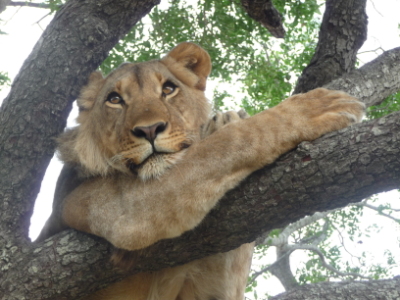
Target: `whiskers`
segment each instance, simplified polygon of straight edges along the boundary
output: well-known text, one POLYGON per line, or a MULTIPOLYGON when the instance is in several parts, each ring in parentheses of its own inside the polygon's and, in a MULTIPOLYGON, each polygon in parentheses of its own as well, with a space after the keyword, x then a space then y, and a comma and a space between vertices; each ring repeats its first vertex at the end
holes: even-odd
POLYGON ((116 154, 110 159, 112 163, 121 163, 125 164, 129 159, 130 161, 130 156, 135 153, 133 152, 135 151, 131 151, 125 152, 126 151, 119 153, 116 154))
POLYGON ((158 145, 153 146, 149 143, 145 145, 148 147, 134 147, 136 148, 121 151, 110 158, 110 162, 113 166, 113 167, 122 171, 137 175, 144 181, 153 179, 157 179, 181 160, 189 147, 195 142, 199 140, 199 135, 195 132, 186 135, 185 138, 175 139, 173 145, 168 145, 161 147, 158 145), (155 149, 161 150, 158 153, 155 149))

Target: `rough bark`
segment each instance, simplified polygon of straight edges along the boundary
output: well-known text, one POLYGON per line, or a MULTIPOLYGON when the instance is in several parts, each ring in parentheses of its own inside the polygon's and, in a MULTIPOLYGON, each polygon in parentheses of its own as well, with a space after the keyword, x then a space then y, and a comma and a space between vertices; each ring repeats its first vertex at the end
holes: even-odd
POLYGON ((10 0, 0 0, 0 13, 1 13, 6 9, 7 5, 10 5, 8 4, 12 1, 10 0))
POLYGON ((400 298, 400 277, 396 277, 392 280, 381 280, 357 282, 329 282, 303 286, 295 290, 270 298, 270 300, 302 300, 306 299, 333 300, 355 300, 359 299, 378 300, 396 300, 400 298))
POLYGON ((21 239, 27 236, 30 215, 46 168, 54 152, 54 138, 62 132, 73 101, 77 96, 79 89, 85 82, 92 71, 98 67, 118 40, 143 16, 160 0, 145 0, 137 1, 127 0, 115 1, 103 0, 99 1, 91 0, 83 1, 71 0, 57 13, 52 22, 45 31, 26 61, 14 82, 10 93, 3 103, 0 113, 0 196, 3 200, 0 204, 0 214, 1 224, 0 245, 13 236, 21 239))
MULTIPOLYGON (((30 251, 31 247, 27 236, 30 216, 46 168, 54 152, 54 137, 62 132, 73 101, 90 73, 98 67, 118 40, 142 17, 149 12, 154 5, 158 4, 160 0, 122 0, 118 1, 102 0, 69 0, 56 15, 25 62, 18 76, 13 83, 11 92, 4 101, 0 111, 0 247, 0 298, 5 299, 41 299, 40 295, 31 298, 30 290, 35 284, 42 285, 43 295, 48 288, 54 295, 55 289, 50 288, 54 279, 47 281, 48 287, 43 286, 36 275, 27 280, 25 275, 35 273, 35 267, 26 272, 12 267, 18 264, 17 260, 28 254, 33 255, 30 251)), ((69 274, 73 274, 73 269, 68 269, 69 274)), ((47 263, 44 255, 43 262, 47 263)), ((66 275, 59 272, 59 276, 66 275)))
POLYGON ((350 94, 355 95, 368 106, 378 105, 387 97, 392 94, 400 91, 400 47, 384 52, 381 56, 360 68, 344 75, 341 77, 325 85, 326 88, 331 89, 340 89, 344 90, 350 94))
POLYGON ((303 71, 294 90, 294 94, 303 93, 326 84, 345 73, 349 72, 355 68, 356 59, 356 55, 359 49, 365 41, 367 34, 367 17, 365 12, 366 0, 328 0, 326 3, 326 9, 321 26, 319 34, 319 38, 315 53, 309 65, 303 71))
POLYGON ((290 266, 290 253, 293 251, 288 251, 285 249, 280 249, 280 247, 277 247, 276 252, 277 261, 272 265, 270 266, 269 271, 271 274, 278 278, 278 279, 283 286, 286 291, 292 290, 298 287, 299 285, 292 272, 290 266))
POLYGON ((263 25, 274 37, 279 38, 284 38, 285 34, 285 30, 282 23, 282 17, 280 13, 276 9, 273 5, 271 0, 241 0, 242 5, 250 17, 263 25))

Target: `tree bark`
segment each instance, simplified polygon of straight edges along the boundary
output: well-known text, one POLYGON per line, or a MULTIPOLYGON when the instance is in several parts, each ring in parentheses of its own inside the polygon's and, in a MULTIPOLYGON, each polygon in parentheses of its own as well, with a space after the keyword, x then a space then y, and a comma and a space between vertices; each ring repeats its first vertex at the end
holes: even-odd
POLYGON ((32 51, 14 82, 10 93, 3 103, 0 113, 0 196, 3 200, 0 204, 0 214, 1 224, 0 245, 11 238, 27 239, 30 215, 46 168, 53 155, 55 146, 54 140, 63 130, 74 99, 92 71, 97 68, 120 38, 129 31, 131 27, 154 7, 160 0, 122 0, 118 1, 100 0, 89 0, 85 1, 71 0, 60 9, 32 51))
POLYGON ((356 58, 356 54, 366 39, 367 35, 367 17, 365 12, 366 0, 328 0, 326 3, 326 9, 321 26, 319 34, 319 38, 315 53, 309 65, 303 71, 294 90, 294 94, 303 93, 324 85, 339 77, 343 74, 351 71, 355 68, 356 58))
POLYGON ((343 76, 325 85, 325 88, 343 90, 352 95, 356 95, 361 100, 368 106, 378 105, 390 95, 400 91, 400 64, 398 63, 400 60, 400 46, 391 50, 385 52, 376 59, 365 65, 359 69, 353 70, 352 72, 344 74, 343 76))
POLYGON ((282 17, 280 13, 276 9, 273 5, 271 0, 241 0, 242 5, 243 7, 251 18, 260 23, 276 38, 284 38, 285 34, 285 30, 282 23, 282 17))
POLYGON ((0 13, 2 13, 10 3, 12 1, 10 0, 0 0, 0 13))
POLYGON ((282 249, 279 247, 277 247, 276 252, 277 261, 269 267, 269 272, 277 278, 283 286, 286 291, 292 290, 300 286, 293 274, 290 267, 290 255, 292 251, 288 251, 287 249, 282 249))
POLYGON ((400 277, 396 277, 392 280, 381 280, 357 282, 328 282, 309 285, 305 285, 295 290, 284 293, 271 298, 269 300, 301 300, 305 299, 336 300, 366 299, 371 300, 397 300, 400 296, 400 277))
MULTIPOLYGON (((22 299, 23 295, 27 299, 42 299, 41 294, 46 295, 48 287, 41 286, 43 290, 34 298, 29 291, 32 286, 44 284, 32 275, 30 283, 25 280, 27 274, 36 272, 34 267, 25 274, 19 269, 12 268, 17 264, 16 258, 20 259, 32 249, 28 236, 29 221, 45 170, 54 152, 54 138, 63 131, 72 103, 91 72, 97 68, 120 38, 128 32, 160 0, 121 0, 117 1, 103 0, 70 0, 59 10, 25 62, 13 84, 10 93, 3 103, 0 112, 0 247, 0 295, 1 299, 22 299)), ((51 275, 46 282, 52 286, 51 275)), ((44 267, 48 263, 43 256, 44 267)), ((10 1, 2 1, 0 4, 6 4, 10 1)), ((50 288, 50 294, 57 291, 50 288)), ((65 272, 57 275, 65 276, 65 272)), ((68 270, 72 275, 73 270, 68 270)))

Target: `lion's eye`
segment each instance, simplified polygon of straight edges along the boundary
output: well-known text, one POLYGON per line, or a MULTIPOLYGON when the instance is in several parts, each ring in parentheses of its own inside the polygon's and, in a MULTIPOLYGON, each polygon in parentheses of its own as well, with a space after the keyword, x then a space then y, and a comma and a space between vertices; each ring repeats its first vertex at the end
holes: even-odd
POLYGON ((111 92, 107 97, 106 101, 110 102, 112 104, 120 104, 124 103, 124 101, 122 97, 117 93, 115 92, 111 92))
POLYGON ((162 89, 163 96, 166 96, 172 94, 175 90, 177 86, 171 82, 169 81, 168 81, 164 83, 162 89))

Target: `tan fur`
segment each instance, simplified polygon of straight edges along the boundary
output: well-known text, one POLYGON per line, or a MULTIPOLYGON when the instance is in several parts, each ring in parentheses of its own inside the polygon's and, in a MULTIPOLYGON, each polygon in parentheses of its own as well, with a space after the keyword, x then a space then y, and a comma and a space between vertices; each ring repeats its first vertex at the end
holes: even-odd
MULTIPOLYGON (((135 64, 124 64, 105 78, 95 72, 77 100, 81 110, 78 120, 79 126, 60 137, 60 154, 65 163, 75 167, 87 180, 68 195, 62 202, 62 222, 70 227, 103 237, 118 248, 132 250, 144 248, 162 239, 177 237, 183 233, 196 227, 222 196, 252 172, 270 163, 302 141, 315 139, 327 132, 340 129, 361 120, 365 105, 343 92, 320 89, 291 97, 275 107, 249 118, 240 113, 217 114, 215 118, 208 121, 210 112, 208 103, 203 93, 211 67, 209 56, 203 49, 191 43, 181 43, 161 60, 135 64), (123 105, 106 100, 112 92, 120 94, 124 101, 123 105), (163 86, 169 80, 178 88, 165 97, 163 86)), ((182 266, 146 274, 138 274, 95 294, 87 299, 208 300, 242 300, 252 252, 252 244, 246 244, 235 250, 195 261, 182 266)), ((53 218, 46 225, 49 229, 54 222, 53 218)))

